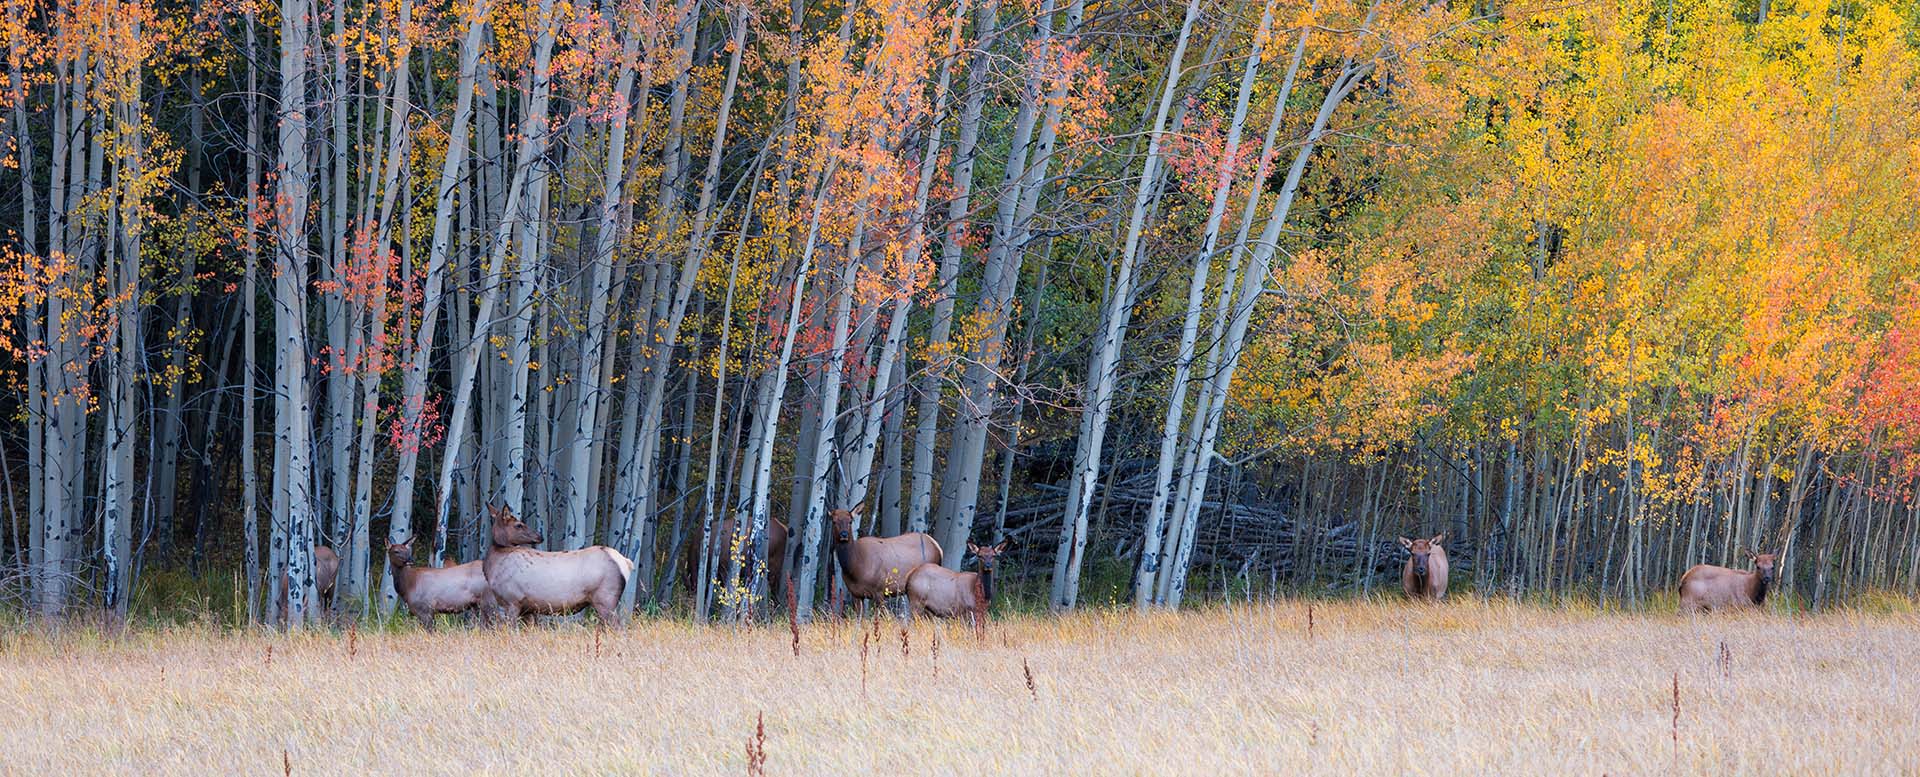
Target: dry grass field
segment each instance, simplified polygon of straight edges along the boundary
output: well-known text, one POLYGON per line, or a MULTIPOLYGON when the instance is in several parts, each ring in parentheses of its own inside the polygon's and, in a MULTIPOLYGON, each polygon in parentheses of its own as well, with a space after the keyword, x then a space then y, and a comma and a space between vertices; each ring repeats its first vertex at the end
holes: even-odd
POLYGON ((798 658, 785 625, 730 630, 657 619, 606 633, 571 624, 517 630, 275 635, 203 628, 138 631, 122 638, 15 631, 0 636, 0 772, 190 774, 748 774, 747 746, 764 714, 764 774, 1617 774, 1920 774, 1920 618, 1910 613, 1702 617, 1555 610, 1503 602, 1419 606, 1388 602, 1311 604, 1300 601, 1148 616, 1102 612, 997 621, 984 644, 953 623, 901 631, 893 621, 822 623, 801 631, 798 658))

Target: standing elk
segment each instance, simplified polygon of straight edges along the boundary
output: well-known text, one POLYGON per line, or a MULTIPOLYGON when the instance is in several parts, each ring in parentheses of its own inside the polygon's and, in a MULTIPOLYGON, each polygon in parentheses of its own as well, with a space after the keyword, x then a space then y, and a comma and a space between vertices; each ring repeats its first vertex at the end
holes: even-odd
MULTIPOLYGON (((318 597, 323 607, 334 588, 340 563, 337 553, 330 547, 323 545, 314 545, 312 552, 313 573, 318 597)), ((280 576, 281 587, 280 610, 284 615, 289 609, 288 593, 291 587, 290 579, 284 569, 280 576)))
POLYGON ((1745 555, 1755 566, 1755 571, 1741 571, 1713 565, 1702 564, 1691 567, 1680 578, 1679 589, 1680 609, 1684 612, 1701 612, 1712 610, 1757 607, 1763 604, 1766 596, 1775 579, 1776 554, 1758 554, 1745 550, 1745 555))
POLYGON ((1409 551, 1410 556, 1403 566, 1402 579, 1404 591, 1409 598, 1438 600, 1444 598, 1447 590, 1448 576, 1448 564, 1446 552, 1442 546, 1445 536, 1444 532, 1429 539, 1398 538, 1400 545, 1409 551))
POLYGON ((386 548, 395 590, 411 614, 416 617, 424 628, 433 629, 434 615, 462 613, 479 606, 484 617, 488 608, 489 594, 482 562, 477 560, 446 567, 419 567, 412 565, 411 540, 403 543, 390 543, 386 548))
POLYGON ((850 597, 884 604, 887 597, 903 593, 908 575, 923 564, 939 564, 943 558, 942 549, 932 537, 924 533, 913 532, 887 538, 871 537, 853 538, 853 525, 864 506, 857 506, 851 510, 835 510, 830 514, 833 525, 832 548, 850 597))
MULTIPOLYGON (((767 577, 767 593, 774 594, 781 590, 789 533, 787 525, 777 519, 769 519, 766 529, 767 551, 766 571, 767 577)), ((712 527, 711 543, 712 553, 715 560, 714 577, 723 584, 730 579, 736 538, 734 517, 717 520, 712 527)), ((700 546, 698 540, 688 543, 684 562, 687 573, 682 576, 692 591, 699 583, 701 559, 700 546)), ((750 558, 753 550, 750 544, 743 544, 738 551, 742 558, 750 558)), ((751 567, 741 570, 742 581, 751 581, 751 567)))
POLYGON ((986 625, 993 594, 992 577, 997 558, 1007 547, 1004 541, 996 545, 983 547, 969 543, 967 548, 979 560, 980 572, 956 572, 935 563, 922 564, 910 572, 906 582, 906 592, 911 617, 916 618, 925 613, 948 618, 967 615, 972 621, 976 634, 984 638, 986 625))
POLYGON ((482 568, 489 592, 506 619, 529 618, 538 614, 569 615, 590 606, 603 622, 620 622, 619 603, 634 568, 633 562, 612 548, 597 545, 578 550, 553 552, 531 548, 545 539, 503 506, 488 506, 493 519, 491 552, 483 559, 482 568))

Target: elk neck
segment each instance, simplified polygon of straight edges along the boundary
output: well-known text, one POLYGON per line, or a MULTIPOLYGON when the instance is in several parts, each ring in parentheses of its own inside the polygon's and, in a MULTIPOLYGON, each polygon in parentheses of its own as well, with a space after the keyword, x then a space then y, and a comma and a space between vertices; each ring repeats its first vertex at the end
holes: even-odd
POLYGON ((413 586, 416 571, 411 564, 401 564, 390 559, 393 583, 395 591, 403 601, 407 598, 413 586))
POLYGON ((831 535, 832 553, 843 572, 851 567, 852 542, 840 542, 837 532, 831 535))
POLYGON ((1756 570, 1749 573, 1750 577, 1748 584, 1748 589, 1751 601, 1756 605, 1762 605, 1769 590, 1769 585, 1765 576, 1760 571, 1756 570))

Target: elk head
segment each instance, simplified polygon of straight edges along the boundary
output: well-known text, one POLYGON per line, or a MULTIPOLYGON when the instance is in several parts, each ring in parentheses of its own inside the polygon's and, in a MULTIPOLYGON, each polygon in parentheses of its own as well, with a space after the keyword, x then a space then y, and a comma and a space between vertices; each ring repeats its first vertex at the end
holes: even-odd
POLYGON ((853 532, 854 524, 859 517, 864 508, 864 504, 858 504, 849 510, 831 510, 830 517, 833 527, 833 541, 838 544, 845 544, 853 542, 853 532))
POLYGON ((493 545, 497 547, 509 547, 541 544, 544 540, 542 535, 528 526, 504 506, 490 506, 489 511, 493 518, 491 533, 493 545))
POLYGON ((997 562, 997 557, 1005 551, 1008 545, 1005 540, 995 545, 979 546, 968 542, 967 547, 968 551, 975 555, 979 562, 982 571, 990 573, 997 562))
POLYGON ((388 543, 387 548, 387 556, 391 565, 398 567, 411 566, 412 559, 411 540, 399 543, 388 543))
POLYGON ((1445 537, 1444 532, 1431 538, 1411 539, 1404 537, 1398 537, 1399 544, 1410 552, 1413 563, 1413 570, 1415 575, 1423 578, 1427 576, 1429 571, 1429 559, 1434 549, 1441 546, 1445 537))
POLYGON ((1759 575, 1763 584, 1771 586, 1775 581, 1775 564, 1778 554, 1757 554, 1749 550, 1744 553, 1755 566, 1755 570, 1759 575))

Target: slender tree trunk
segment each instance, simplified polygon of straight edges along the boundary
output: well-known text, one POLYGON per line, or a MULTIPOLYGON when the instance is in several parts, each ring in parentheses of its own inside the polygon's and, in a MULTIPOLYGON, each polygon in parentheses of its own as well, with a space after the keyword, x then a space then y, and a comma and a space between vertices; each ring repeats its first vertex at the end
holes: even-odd
MULTIPOLYGON (((467 156, 476 68, 483 42, 488 12, 487 0, 478 0, 470 11, 460 49, 455 108, 447 148, 435 189, 435 209, 418 326, 412 332, 412 347, 403 369, 399 423, 405 438, 398 452, 389 542, 405 542, 412 537, 412 509, 420 447, 418 440, 421 418, 428 402, 426 394, 428 371, 445 288, 458 177, 463 175, 467 156)), ((390 579, 384 591, 384 610, 391 610, 395 598, 390 579)), ((433 562, 437 564, 445 542, 438 538, 433 562)), ((474 326, 475 334, 486 331, 484 314, 474 326)), ((522 158, 519 167, 524 169, 528 161, 522 158)))
POLYGON ((275 515, 286 517, 285 551, 287 578, 295 590, 288 592, 286 621, 290 628, 308 625, 317 603, 312 564, 313 502, 311 491, 311 419, 308 395, 305 292, 308 255, 305 218, 311 179, 307 150, 307 52, 309 47, 308 10, 306 0, 289 0, 282 5, 279 108, 279 159, 276 166, 277 186, 275 224, 276 446, 283 453, 275 458, 284 462, 284 488, 275 494, 275 515))
MULTIPOLYGON (((969 70, 966 94, 959 118, 951 179, 953 194, 948 204, 928 342, 928 350, 938 355, 951 343, 957 280, 964 251, 964 239, 970 213, 974 166, 980 138, 991 61, 988 50, 997 28, 998 0, 985 0, 976 16, 975 54, 969 70)), ((921 385, 914 440, 911 480, 905 530, 927 532, 932 501, 934 460, 946 375, 945 357, 936 357, 941 363, 929 365, 921 385)), ((953 27, 957 30, 965 9, 957 6, 953 27)), ((942 69, 951 68, 951 57, 942 69)))
POLYGON ((1166 72, 1148 144, 1146 159, 1136 191, 1116 278, 1108 299, 1100 336, 1095 340, 1087 377, 1087 389, 1090 395, 1082 424, 1055 563, 1051 602, 1056 609, 1074 608, 1077 598, 1079 557, 1084 551, 1088 520, 1100 462, 1106 426, 1116 382, 1115 371, 1131 311, 1134 274, 1144 230, 1147 207, 1160 172, 1162 141, 1173 99, 1178 89, 1188 41, 1200 10, 1201 0, 1189 0, 1166 72))

